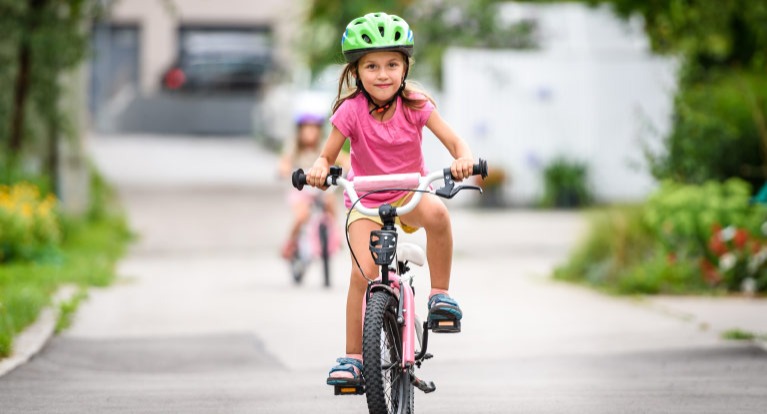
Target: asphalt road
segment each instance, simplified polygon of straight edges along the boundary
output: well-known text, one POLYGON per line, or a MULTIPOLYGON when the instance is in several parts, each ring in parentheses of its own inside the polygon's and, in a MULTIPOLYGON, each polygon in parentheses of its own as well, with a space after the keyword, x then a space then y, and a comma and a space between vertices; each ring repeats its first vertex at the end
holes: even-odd
MULTIPOLYGON (((97 160, 119 187, 133 226, 143 236, 120 265, 120 279, 108 289, 93 289, 70 330, 57 337, 35 359, 0 380, 0 413, 365 413, 365 397, 335 397, 324 382, 328 368, 343 351, 343 313, 349 263, 343 252, 335 259, 333 288, 323 289, 317 268, 300 287, 293 286, 277 253, 289 215, 282 203, 282 189, 257 173, 274 166, 275 160, 253 149, 246 142, 214 143, 203 141, 164 142, 153 150, 158 164, 126 162, 138 143, 119 139, 97 145, 97 160), (219 160, 218 169, 204 180, 184 176, 184 167, 197 172, 200 158, 213 156, 219 160), (157 152, 165 149, 174 155, 172 166, 157 152)), ((452 210, 456 243, 452 291, 466 313, 461 335, 433 336, 429 347, 435 358, 426 362, 420 376, 437 383, 436 393, 416 395, 416 410, 423 413, 759 413, 767 411, 767 354, 757 346, 723 341, 718 332, 657 308, 645 300, 608 297, 583 288, 552 281, 547 277, 553 265, 562 260, 585 228, 578 214, 522 211, 479 211, 453 206, 452 210)), ((428 269, 421 269, 416 283, 417 301, 424 308, 428 269)), ((423 235, 416 234, 411 241, 423 243, 423 235)), ((139 140, 141 149, 153 143, 139 140)))

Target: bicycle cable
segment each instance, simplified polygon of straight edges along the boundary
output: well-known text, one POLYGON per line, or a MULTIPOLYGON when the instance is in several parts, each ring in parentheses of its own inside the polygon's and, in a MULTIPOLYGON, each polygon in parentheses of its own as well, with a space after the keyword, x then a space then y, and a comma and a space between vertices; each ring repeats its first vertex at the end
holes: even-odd
POLYGON ((375 281, 368 278, 358 261, 350 242, 349 233, 349 222, 351 214, 357 204, 364 198, 370 195, 378 193, 391 192, 398 191, 402 192, 415 193, 419 192, 424 193, 431 193, 431 190, 412 189, 392 188, 386 189, 374 190, 366 193, 358 198, 351 206, 346 214, 345 227, 346 242, 355 263, 362 275, 369 283, 373 283, 375 281))

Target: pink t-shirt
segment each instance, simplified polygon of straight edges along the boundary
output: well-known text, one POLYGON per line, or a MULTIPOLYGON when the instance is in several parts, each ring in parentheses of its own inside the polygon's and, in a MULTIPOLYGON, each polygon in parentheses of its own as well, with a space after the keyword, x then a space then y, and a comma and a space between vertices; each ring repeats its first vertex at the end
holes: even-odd
MULTIPOLYGON (((351 169, 346 177, 350 180, 357 176, 420 172, 422 176, 426 174, 422 149, 422 130, 434 108, 433 104, 421 95, 413 95, 417 99, 424 99, 423 108, 416 110, 406 107, 398 96, 394 115, 389 120, 382 122, 374 118, 369 112, 367 99, 361 94, 346 100, 330 118, 331 123, 351 142, 351 169)), ((373 208, 385 203, 391 203, 403 197, 407 192, 386 192, 372 194, 361 201, 365 206, 373 208)), ((351 204, 348 194, 344 194, 346 207, 350 208, 351 204)))

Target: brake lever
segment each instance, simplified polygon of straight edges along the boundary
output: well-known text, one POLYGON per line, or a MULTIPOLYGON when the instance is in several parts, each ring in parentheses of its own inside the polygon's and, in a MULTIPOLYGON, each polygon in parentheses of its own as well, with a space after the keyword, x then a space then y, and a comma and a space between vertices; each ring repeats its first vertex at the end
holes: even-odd
POLYGON ((438 195, 437 196, 448 199, 448 200, 452 198, 462 190, 477 190, 482 195, 482 188, 475 185, 456 185, 452 175, 450 173, 450 169, 446 169, 447 171, 445 174, 445 185, 434 193, 438 195))

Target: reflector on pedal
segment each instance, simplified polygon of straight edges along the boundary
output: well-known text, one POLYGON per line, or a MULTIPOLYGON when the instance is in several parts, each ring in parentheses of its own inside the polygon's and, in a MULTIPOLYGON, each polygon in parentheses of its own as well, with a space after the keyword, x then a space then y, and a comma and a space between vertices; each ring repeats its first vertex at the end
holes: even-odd
POLYGON ((461 320, 429 320, 427 327, 436 333, 457 333, 461 331, 461 320))
POLYGON ((334 386, 335 395, 361 395, 365 393, 364 386, 334 386))

